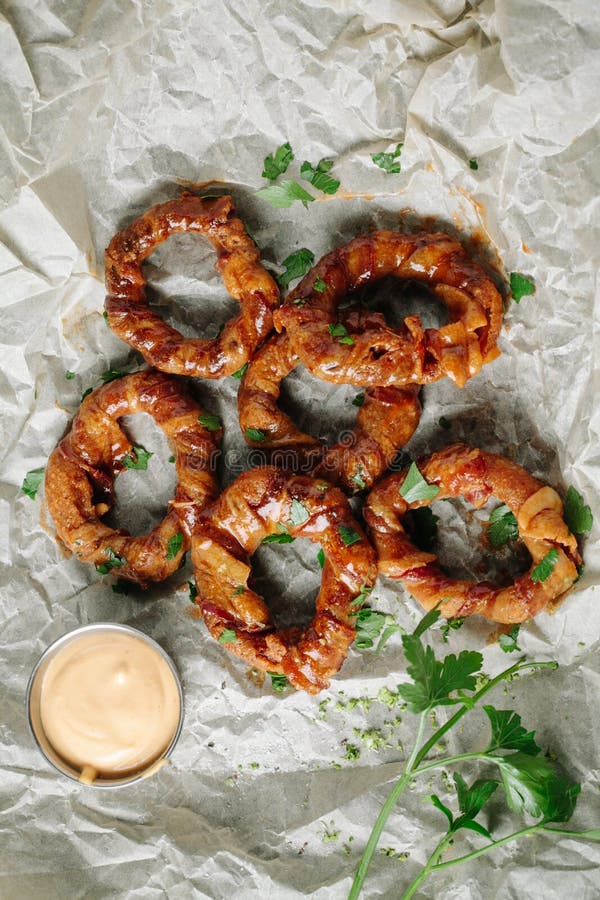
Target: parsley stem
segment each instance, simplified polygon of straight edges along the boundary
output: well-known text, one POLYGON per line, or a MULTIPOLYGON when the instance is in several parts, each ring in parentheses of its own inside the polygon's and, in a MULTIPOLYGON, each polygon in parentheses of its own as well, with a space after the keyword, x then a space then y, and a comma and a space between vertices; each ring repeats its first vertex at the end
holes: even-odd
POLYGON ((437 862, 444 850, 452 840, 454 836, 453 831, 448 831, 441 839, 431 854, 425 865, 421 870, 402 895, 401 900, 410 900, 418 888, 429 875, 433 871, 438 867, 437 862))
POLYGON ((417 767, 413 771, 413 775, 421 774, 430 770, 443 767, 466 760, 471 760, 480 759, 488 761, 495 761, 489 755, 489 751, 484 752, 473 752, 461 754, 454 756, 438 759, 426 765, 417 767))
POLYGON ((411 780, 418 753, 420 743, 426 723, 427 712, 423 712, 420 717, 412 753, 407 761, 401 776, 393 787, 381 809, 370 835, 359 864, 347 900, 357 900, 369 868, 373 856, 388 818, 402 793, 411 780))
POLYGON ((511 841, 523 836, 534 833, 542 828, 541 822, 534 825, 526 827, 510 834, 503 838, 494 841, 481 848, 459 857, 456 857, 445 862, 436 864, 431 871, 440 871, 447 868, 478 857, 497 847, 501 846, 511 841))
POLYGON ((531 668, 549 668, 556 669, 559 665, 553 661, 547 662, 526 662, 522 660, 504 670, 488 682, 478 691, 452 716, 428 739, 417 755, 415 762, 417 767, 428 753, 439 741, 442 736, 449 730, 468 712, 476 705, 483 696, 499 683, 519 670, 531 668))

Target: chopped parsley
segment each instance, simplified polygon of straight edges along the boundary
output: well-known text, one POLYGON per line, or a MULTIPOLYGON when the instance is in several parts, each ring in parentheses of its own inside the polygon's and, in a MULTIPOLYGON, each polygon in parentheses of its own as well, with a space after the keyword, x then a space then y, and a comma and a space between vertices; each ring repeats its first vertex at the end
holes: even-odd
POLYGON ((231 374, 231 377, 240 380, 243 378, 249 366, 249 363, 246 363, 237 370, 231 374))
POLYGON ((399 489, 399 492, 408 505, 421 501, 433 500, 440 492, 440 488, 435 485, 430 485, 423 477, 415 462, 411 463, 407 474, 402 484, 399 489))
POLYGON ((326 282, 319 277, 314 280, 313 286, 313 290, 319 293, 322 293, 326 291, 328 286, 326 282))
POLYGON ((590 531, 593 525, 593 516, 590 507, 585 505, 583 497, 572 485, 568 490, 564 506, 564 519, 570 531, 576 535, 582 534, 590 531))
POLYGON ((443 642, 448 643, 449 632, 452 630, 457 630, 462 627, 465 621, 465 617, 456 617, 447 619, 440 627, 443 642))
POLYGON ((498 639, 498 643, 504 652, 512 652, 516 651, 520 653, 521 649, 517 643, 520 628, 520 624, 515 624, 510 628, 509 632, 500 634, 498 639))
POLYGON ((45 468, 41 467, 27 472, 22 483, 21 489, 30 499, 34 500, 43 480, 44 476, 45 468))
POLYGON ((111 547, 106 547, 103 552, 107 559, 106 563, 96 564, 95 567, 97 572, 103 575, 108 573, 115 568, 119 568, 125 566, 127 562, 126 558, 117 556, 111 547))
POLYGON ((338 526, 338 531, 343 542, 346 546, 350 546, 360 541, 361 541, 361 536, 354 528, 341 525, 338 526))
POLYGON ((75 373, 69 370, 65 372, 65 377, 67 380, 71 380, 75 378, 75 373))
POLYGON ((298 500, 295 497, 292 501, 290 509, 290 523, 295 526, 300 526, 306 523, 310 517, 309 513, 305 506, 298 500))
POLYGON ((363 394, 357 394, 352 401, 352 405, 356 406, 357 407, 362 407, 365 401, 365 393, 361 393, 363 394))
POLYGON ((392 152, 371 154, 371 158, 374 164, 389 174, 398 174, 401 170, 399 159, 403 148, 403 143, 398 143, 392 152))
POLYGON ((262 177, 272 181, 276 180, 280 175, 285 173, 290 164, 294 158, 292 149, 289 143, 286 142, 277 148, 274 154, 270 154, 264 159, 262 177))
POLYGON ((507 505, 502 505, 494 509, 489 520, 488 536, 490 543, 493 547, 499 547, 509 542, 518 539, 519 536, 517 519, 507 505))
POLYGON ((125 375, 126 373, 120 370, 109 369, 100 375, 101 380, 103 383, 107 383, 111 381, 121 377, 125 375))
POLYGON ((154 453, 146 451, 144 447, 140 446, 134 446, 131 452, 126 455, 122 460, 123 464, 126 468, 135 470, 146 471, 148 467, 148 462, 154 453))
POLYGON ((246 438, 251 441, 260 443, 265 441, 266 437, 265 433, 261 430, 252 428, 247 428, 245 432, 246 438))
POLYGON ((236 586, 235 590, 233 592, 232 597, 238 596, 245 592, 245 585, 240 584, 236 586))
POLYGON ((220 416, 205 413, 198 416, 198 422, 210 432, 217 432, 222 426, 222 422, 220 416))
POLYGON ((322 548, 318 551, 317 556, 317 560, 319 565, 321 569, 323 569, 325 564, 325 554, 323 549, 322 548))
POLYGON ((272 687, 275 692, 282 692, 289 686, 289 682, 286 676, 282 674, 272 672, 268 672, 271 679, 271 683, 272 687))
POLYGON ((285 258, 282 265, 286 271, 277 276, 278 283, 283 287, 288 287, 291 281, 300 278, 309 271, 314 262, 314 253, 307 248, 301 248, 285 258))
POLYGON ((166 560, 174 560, 182 549, 184 537, 182 532, 178 532, 169 538, 167 545, 166 560))
POLYGON ((525 296, 533 295, 536 289, 533 281, 520 273, 512 272, 510 275, 510 289, 514 300, 517 304, 525 296))
POLYGON ((469 166, 471 170, 477 171, 478 169, 478 163, 476 159, 472 158, 470 159, 469 160, 469 166))
POLYGON ((340 185, 339 180, 335 179, 328 174, 334 164, 333 160, 327 159, 321 159, 315 168, 307 161, 303 162, 300 170, 302 178, 307 181, 314 187, 324 193, 331 195, 336 193, 340 185))
POLYGON ((194 603, 195 600, 198 595, 198 590, 196 584, 192 581, 188 581, 189 597, 190 602, 194 603))
POLYGON ((221 633, 218 639, 218 643, 224 644, 233 643, 237 641, 237 636, 235 631, 226 627, 221 633))
POLYGON ((531 579, 533 583, 539 583, 544 582, 549 578, 553 571, 558 560, 558 552, 556 548, 551 548, 538 564, 534 568, 531 573, 531 579))
POLYGON ((366 482, 364 479, 364 471, 362 466, 360 463, 357 465, 357 469, 354 475, 350 477, 350 480, 356 485, 359 490, 362 490, 366 488, 366 482))
POLYGON ((297 199, 307 208, 307 204, 315 199, 312 195, 305 190, 298 182, 291 180, 285 180, 278 184, 272 184, 257 191, 256 194, 276 208, 290 208, 297 199))
POLYGON ((262 539, 262 544, 276 543, 281 544, 287 544, 292 542, 296 539, 293 536, 286 532, 282 532, 269 535, 262 539))

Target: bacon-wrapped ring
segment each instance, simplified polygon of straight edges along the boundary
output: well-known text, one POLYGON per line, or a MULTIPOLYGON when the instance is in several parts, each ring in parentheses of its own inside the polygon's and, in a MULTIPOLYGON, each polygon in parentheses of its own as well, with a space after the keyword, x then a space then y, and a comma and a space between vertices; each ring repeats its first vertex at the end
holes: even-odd
POLYGON ((399 581, 428 610, 439 603, 442 614, 447 617, 462 617, 476 613, 499 623, 517 623, 530 618, 567 591, 578 577, 579 556, 576 539, 570 532, 562 516, 562 502, 554 489, 539 482, 518 465, 504 457, 456 443, 419 462, 419 470, 428 483, 440 489, 435 499, 463 496, 478 509, 492 496, 504 502, 516 517, 520 537, 532 557, 530 570, 508 587, 500 588, 492 583, 450 579, 442 571, 434 554, 419 550, 409 540, 402 525, 402 517, 410 509, 428 505, 432 500, 406 501, 400 492, 408 471, 391 475, 378 484, 368 497, 364 512, 379 557, 379 572, 399 581))
POLYGON ((199 420, 203 412, 177 380, 161 373, 146 370, 117 379, 97 389, 85 398, 68 432, 51 455, 47 466, 45 484, 46 499, 59 537, 69 550, 84 562, 95 564, 100 571, 112 573, 145 586, 149 582, 163 580, 178 568, 201 509, 216 496, 218 490, 213 471, 220 431, 209 431, 199 420), (174 497, 163 520, 147 535, 132 538, 125 530, 114 530, 100 521, 113 505, 114 477, 136 462, 135 450, 119 424, 120 417, 139 412, 149 413, 173 444, 178 482, 174 497))
POLYGON ((272 329, 272 309, 279 303, 279 290, 274 280, 262 266, 258 249, 246 231, 243 222, 236 217, 232 198, 203 199, 186 192, 180 199, 153 207, 112 238, 106 253, 106 311, 110 327, 119 337, 140 352, 149 364, 164 372, 207 378, 218 378, 231 374, 247 362, 254 350, 272 329), (241 303, 240 314, 227 322, 220 335, 212 340, 185 338, 148 307, 142 263, 162 242, 176 232, 190 232, 204 235, 216 249, 218 256, 216 266, 230 295, 241 303))
MULTIPOLYGON (((274 335, 254 356, 242 380, 238 394, 238 410, 240 425, 247 442, 253 446, 270 452, 272 462, 295 471, 311 471, 315 477, 323 477, 332 483, 339 484, 348 494, 369 489, 391 463, 399 450, 406 444, 416 429, 420 417, 419 386, 368 388, 365 392, 363 405, 359 408, 355 429, 336 444, 326 449, 318 440, 302 432, 278 406, 281 382, 300 362, 292 350, 287 335, 274 335)), ((369 313, 368 318, 371 322, 377 314, 369 313)), ((346 316, 345 320, 349 325, 353 318, 346 316)))
POLYGON ((354 520, 346 497, 337 488, 309 477, 292 476, 273 466, 263 466, 246 471, 224 490, 215 503, 201 513, 199 526, 192 537, 192 559, 198 592, 197 601, 209 631, 229 651, 260 670, 284 674, 296 688, 315 693, 328 686, 330 677, 339 670, 355 637, 353 613, 357 612, 356 600, 372 586, 377 575, 375 554, 359 525, 354 520), (283 532, 294 538, 303 536, 322 545, 325 560, 315 614, 307 628, 275 629, 265 602, 252 588, 249 582, 252 570, 249 558, 265 538, 283 532))
POLYGON ((447 375, 460 387, 498 354, 496 343, 502 321, 502 299, 494 284, 481 267, 472 260, 460 243, 443 233, 404 234, 390 231, 378 231, 360 236, 324 256, 289 295, 283 305, 274 312, 275 328, 287 331, 294 350, 312 374, 327 381, 377 386, 431 383, 447 375), (437 329, 423 329, 419 316, 408 316, 398 330, 385 325, 340 337, 337 318, 337 306, 346 295, 367 283, 389 275, 423 282, 448 309, 449 323, 437 329))

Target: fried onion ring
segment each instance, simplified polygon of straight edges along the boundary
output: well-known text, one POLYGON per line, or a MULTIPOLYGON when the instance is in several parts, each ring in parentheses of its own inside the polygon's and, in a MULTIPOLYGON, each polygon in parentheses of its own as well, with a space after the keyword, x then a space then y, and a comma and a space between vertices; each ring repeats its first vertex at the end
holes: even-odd
POLYGON ((294 350, 310 372, 326 381, 377 386, 431 383, 447 376, 460 387, 499 354, 496 344, 502 320, 502 299, 494 284, 481 267, 472 260, 460 243, 443 233, 404 234, 390 231, 379 231, 360 236, 324 256, 289 295, 283 305, 273 313, 277 331, 287 330, 294 350), (351 341, 341 341, 335 331, 338 304, 346 295, 367 283, 390 275, 424 282, 449 311, 449 323, 438 329, 423 329, 419 316, 408 316, 398 330, 385 325, 350 334, 351 341))
POLYGON ((270 453, 272 462, 295 471, 311 471, 315 477, 322 477, 334 484, 339 484, 348 494, 369 489, 393 461, 399 449, 406 444, 416 429, 420 417, 419 386, 367 388, 363 404, 359 409, 355 428, 336 444, 327 449, 316 439, 302 432, 278 406, 281 382, 300 362, 292 350, 286 334, 273 336, 254 356, 242 380, 238 394, 238 410, 240 426, 246 440, 250 445, 270 453))
POLYGON ((105 254, 107 298, 105 307, 110 327, 118 336, 141 353, 149 364, 164 372, 214 379, 231 374, 248 361, 254 350, 272 329, 272 309, 279 303, 279 290, 274 280, 262 266, 258 249, 246 231, 243 222, 236 217, 232 198, 203 199, 186 192, 180 199, 155 206, 113 237, 105 254), (212 340, 187 338, 163 321, 160 315, 149 308, 142 264, 163 241, 176 232, 190 232, 204 235, 218 252, 216 266, 230 295, 241 303, 240 314, 227 322, 220 335, 212 340))
POLYGON ((339 670, 355 637, 354 617, 357 595, 374 584, 377 572, 375 554, 363 531, 353 518, 347 499, 337 488, 309 477, 290 475, 271 465, 247 470, 223 491, 215 503, 201 512, 199 525, 192 537, 192 559, 198 592, 197 600, 210 633, 229 651, 258 669, 285 675, 296 688, 316 693, 328 686, 330 677, 339 670), (314 617, 306 628, 275 629, 265 601, 250 587, 251 566, 250 557, 265 538, 283 532, 293 537, 305 537, 322 545, 325 561, 314 617))
POLYGON ((178 568, 202 508, 217 495, 217 485, 212 471, 220 431, 209 431, 198 421, 202 411, 177 380, 158 372, 146 371, 119 378, 97 389, 84 399, 68 433, 51 454, 46 471, 45 488, 47 502, 59 538, 77 558, 144 586, 149 582, 163 580, 178 568), (127 468, 127 461, 136 460, 133 446, 119 425, 120 417, 139 412, 148 413, 172 442, 175 450, 175 462, 178 481, 174 498, 165 517, 149 534, 131 538, 125 530, 113 530, 100 520, 114 504, 114 477, 127 468))
POLYGON ((435 555, 416 548, 406 536, 401 520, 407 510, 428 505, 432 500, 407 503, 399 491, 408 471, 387 476, 369 495, 364 511, 370 534, 377 549, 380 573, 401 581, 404 586, 427 610, 439 604, 442 614, 449 618, 478 614, 499 623, 518 623, 530 618, 567 591, 578 577, 579 556, 576 539, 570 532, 562 516, 562 502, 554 489, 544 485, 515 463, 501 456, 455 443, 419 462, 419 469, 426 481, 440 489, 435 499, 463 496, 478 509, 492 496, 503 501, 516 517, 520 536, 533 559, 529 571, 508 587, 500 588, 491 583, 456 580, 447 577, 441 569, 435 555), (549 575, 543 581, 532 577, 535 568, 552 549, 556 551, 556 561, 549 575))

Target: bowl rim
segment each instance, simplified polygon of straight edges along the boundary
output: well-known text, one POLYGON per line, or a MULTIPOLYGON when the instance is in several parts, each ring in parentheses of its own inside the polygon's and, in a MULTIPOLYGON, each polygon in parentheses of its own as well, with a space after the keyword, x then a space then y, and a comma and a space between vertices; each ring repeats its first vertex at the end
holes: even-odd
POLYGON ((141 630, 132 626, 108 621, 103 621, 80 626, 64 633, 47 646, 38 659, 31 672, 26 688, 25 699, 29 732, 42 756, 53 769, 81 787, 90 787, 98 789, 113 789, 130 786, 149 777, 160 768, 159 763, 168 759, 173 751, 181 735, 185 713, 183 687, 181 677, 171 657, 158 642, 141 630), (177 727, 166 750, 143 770, 130 777, 126 776, 112 780, 96 781, 89 784, 62 768, 48 756, 37 736, 32 719, 32 692, 39 672, 43 664, 52 656, 57 654, 61 648, 76 640, 82 635, 102 631, 114 631, 131 635, 143 641, 157 651, 167 664, 174 677, 178 692, 180 709, 177 727))

